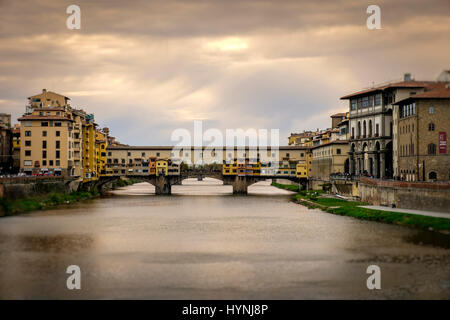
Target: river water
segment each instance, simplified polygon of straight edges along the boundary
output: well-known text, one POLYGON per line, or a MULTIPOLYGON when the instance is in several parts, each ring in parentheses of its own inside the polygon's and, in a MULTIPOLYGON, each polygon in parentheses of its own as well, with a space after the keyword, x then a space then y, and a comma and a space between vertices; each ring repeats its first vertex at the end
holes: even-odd
POLYGON ((54 298, 73 299, 136 298, 141 299, 348 299, 450 299, 450 253, 448 237, 398 226, 359 220, 308 209, 290 201, 290 192, 271 187, 268 182, 261 182, 249 188, 249 196, 232 196, 230 186, 223 186, 220 181, 206 179, 202 183, 189 178, 180 186, 173 186, 173 196, 155 196, 152 185, 142 183, 116 190, 109 196, 48 210, 0 219, 0 299, 54 298), (81 270, 81 290, 68 290, 66 285, 68 265, 78 265, 81 270), (368 290, 366 284, 368 276, 366 270, 369 265, 378 265, 381 270, 381 290, 368 290))

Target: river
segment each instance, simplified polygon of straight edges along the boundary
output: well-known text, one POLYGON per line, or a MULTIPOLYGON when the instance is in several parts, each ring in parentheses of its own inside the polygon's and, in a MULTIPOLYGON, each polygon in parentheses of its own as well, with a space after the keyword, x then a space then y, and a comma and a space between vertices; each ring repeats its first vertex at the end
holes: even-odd
POLYGON ((173 186, 173 196, 154 196, 154 187, 143 182, 114 191, 111 195, 50 210, 34 212, 0 219, 0 299, 54 298, 71 299, 104 299, 113 298, 162 299, 409 299, 450 299, 450 253, 448 237, 402 227, 329 214, 290 202, 290 192, 274 188, 267 182, 261 182, 250 187, 248 196, 232 196, 230 186, 223 186, 219 180, 207 179, 201 182, 189 178, 181 186, 173 186), (369 275, 365 272, 369 265, 379 265, 381 272, 381 290, 369 290, 365 284, 369 275), (68 265, 78 265, 81 270, 81 290, 68 290, 66 285, 68 265))

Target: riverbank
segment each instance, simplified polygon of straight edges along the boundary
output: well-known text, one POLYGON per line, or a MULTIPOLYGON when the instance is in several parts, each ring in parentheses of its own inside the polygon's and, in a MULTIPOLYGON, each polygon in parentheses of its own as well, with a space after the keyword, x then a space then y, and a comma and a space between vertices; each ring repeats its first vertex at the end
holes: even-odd
MULTIPOLYGON (((58 192, 52 192, 34 196, 12 199, 0 198, 0 217, 5 216, 10 216, 37 210, 42 210, 54 208, 60 205, 64 204, 64 205, 99 197, 100 193, 95 189, 87 191, 75 191, 70 193, 58 192)), ((124 187, 136 183, 134 179, 125 180, 121 179, 112 183, 111 189, 115 189, 120 187, 124 187)))
MULTIPOLYGON (((309 208, 317 208, 329 213, 345 216, 353 217, 359 219, 367 220, 399 225, 444 233, 450 233, 450 219, 410 214, 406 213, 371 209, 360 207, 367 204, 356 201, 350 201, 342 199, 322 197, 323 191, 311 191, 300 190, 297 194, 293 195, 292 200, 309 208)), ((294 191, 291 185, 281 185, 274 182, 272 185, 279 188, 294 191)))

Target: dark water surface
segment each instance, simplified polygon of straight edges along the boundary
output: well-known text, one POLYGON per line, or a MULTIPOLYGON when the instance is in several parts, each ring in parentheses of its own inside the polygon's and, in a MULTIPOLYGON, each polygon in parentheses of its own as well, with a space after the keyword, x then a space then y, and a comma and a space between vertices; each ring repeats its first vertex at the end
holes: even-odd
POLYGON ((311 299, 322 298, 403 299, 450 298, 450 251, 448 247, 448 237, 437 237, 435 242, 430 234, 398 226, 358 220, 308 209, 289 201, 289 192, 274 188, 263 182, 251 187, 249 196, 231 196, 231 186, 220 186, 217 181, 208 179, 203 182, 188 180, 181 186, 174 186, 174 196, 153 196, 154 188, 147 184, 139 184, 116 191, 114 195, 55 209, 0 219, 0 299, 20 298, 89 298, 256 299, 311 299), (66 267, 77 264, 81 269, 81 290, 71 291, 66 288, 66 267), (366 268, 373 263, 381 268, 381 290, 368 290, 366 286, 366 268))

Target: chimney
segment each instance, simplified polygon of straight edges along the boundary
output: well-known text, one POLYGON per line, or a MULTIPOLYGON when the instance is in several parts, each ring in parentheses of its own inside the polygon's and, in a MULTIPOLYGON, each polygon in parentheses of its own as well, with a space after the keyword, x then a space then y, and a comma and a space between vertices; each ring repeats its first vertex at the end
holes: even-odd
POLYGON ((44 88, 45 89, 42 89, 43 94, 44 93, 48 91, 44 88))
POLYGON ((411 73, 405 73, 404 76, 404 81, 407 82, 412 80, 411 73))

